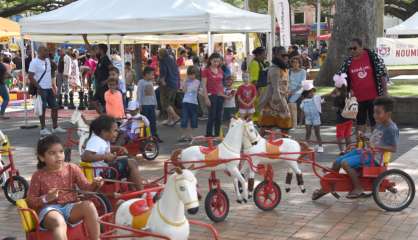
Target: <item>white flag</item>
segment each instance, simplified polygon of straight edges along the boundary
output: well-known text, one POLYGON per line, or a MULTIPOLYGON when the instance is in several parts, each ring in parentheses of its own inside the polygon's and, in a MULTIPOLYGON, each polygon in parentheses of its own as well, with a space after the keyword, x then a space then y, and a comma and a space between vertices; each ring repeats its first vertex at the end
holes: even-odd
POLYGON ((286 47, 292 46, 291 45, 291 34, 290 19, 289 4, 288 0, 272 0, 273 2, 274 12, 278 23, 280 28, 280 45, 286 47))

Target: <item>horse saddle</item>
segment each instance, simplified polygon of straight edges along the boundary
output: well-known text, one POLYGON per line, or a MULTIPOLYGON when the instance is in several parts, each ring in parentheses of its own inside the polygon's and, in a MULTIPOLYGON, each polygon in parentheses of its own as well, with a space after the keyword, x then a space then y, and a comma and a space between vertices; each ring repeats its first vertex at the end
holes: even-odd
POLYGON ((218 164, 217 160, 219 160, 219 148, 212 148, 200 146, 200 151, 204 154, 205 158, 205 161, 214 161, 212 162, 206 162, 205 165, 211 167, 213 167, 217 165, 218 164))
POLYGON ((136 229, 141 229, 145 228, 152 210, 150 209, 145 199, 138 199, 140 200, 133 202, 129 208, 129 210, 132 216, 132 221, 131 226, 136 229))
POLYGON ((266 142, 266 153, 269 154, 276 155, 280 154, 280 147, 283 143, 283 140, 281 139, 277 139, 279 140, 275 140, 266 142))

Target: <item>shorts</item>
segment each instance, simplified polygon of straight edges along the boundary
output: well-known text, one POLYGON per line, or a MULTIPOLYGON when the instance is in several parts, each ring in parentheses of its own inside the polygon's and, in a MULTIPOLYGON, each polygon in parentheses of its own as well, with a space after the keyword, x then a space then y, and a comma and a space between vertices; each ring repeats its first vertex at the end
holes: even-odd
MULTIPOLYGON (((114 168, 118 171, 119 176, 119 180, 120 179, 128 178, 129 176, 128 162, 128 158, 124 158, 116 160, 109 164, 109 167, 113 167, 114 168)), ((101 176, 105 178, 116 179, 116 177, 114 171, 108 171, 108 172, 104 174, 107 176, 101 176)))
MULTIPOLYGON (((371 161, 372 157, 372 154, 370 153, 363 154, 363 152, 364 151, 355 149, 350 152, 346 153, 345 155, 341 156, 336 159, 336 163, 340 164, 341 166, 342 162, 347 162, 350 167, 354 169, 361 168, 359 167, 366 166, 370 166, 371 161)), ((376 167, 379 163, 375 161, 375 165, 376 167)))
POLYGON ((254 114, 255 112, 255 108, 245 109, 240 108, 239 111, 240 115, 254 114))
POLYGON ((367 121, 368 119, 371 127, 372 127, 376 125, 376 123, 373 115, 374 113, 374 107, 373 100, 369 100, 371 101, 367 101, 359 102, 359 106, 357 118, 357 125, 366 125, 367 121))
POLYGON ((159 87, 160 91, 160 96, 161 106, 164 110, 171 106, 173 108, 175 108, 175 104, 177 89, 166 87, 168 86, 161 86, 159 87))
POLYGON ((234 107, 230 108, 224 108, 223 111, 223 121, 225 122, 229 122, 232 117, 236 114, 236 108, 234 107))
POLYGON ((52 89, 41 89, 41 92, 40 97, 41 95, 43 105, 43 109, 46 109, 47 107, 47 106, 52 109, 58 109, 58 105, 57 102, 56 97, 53 92, 52 89))
POLYGON ((321 124, 321 120, 319 112, 318 114, 305 115, 305 125, 310 126, 320 126, 321 124))
POLYGON ((68 219, 69 220, 71 212, 75 204, 73 203, 69 203, 65 204, 55 204, 49 205, 45 207, 41 210, 39 214, 40 228, 43 231, 47 231, 43 225, 43 222, 46 215, 51 211, 56 211, 60 213, 63 217, 65 221, 69 226, 73 227, 81 223, 81 221, 77 223, 73 224, 69 223, 68 219))
POLYGON ((351 137, 352 133, 352 124, 353 124, 351 120, 349 121, 345 121, 347 122, 341 123, 336 125, 336 135, 337 139, 339 139, 351 137))
POLYGON ((196 129, 198 126, 198 105, 196 104, 184 102, 183 101, 182 106, 181 124, 181 128, 187 128, 188 124, 189 121, 190 123, 191 128, 196 129))
POLYGON ((136 86, 133 85, 127 85, 126 89, 127 87, 127 91, 134 91, 134 87, 136 86))

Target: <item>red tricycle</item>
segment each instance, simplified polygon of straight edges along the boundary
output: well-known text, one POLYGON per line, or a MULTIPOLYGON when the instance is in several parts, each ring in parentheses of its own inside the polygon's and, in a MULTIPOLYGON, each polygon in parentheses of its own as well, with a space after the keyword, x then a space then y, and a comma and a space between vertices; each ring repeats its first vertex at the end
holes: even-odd
POLYGON ((10 146, 9 142, 6 136, 0 131, 0 145, 1 143, 0 152, 0 183, 3 189, 6 198, 11 204, 16 204, 16 200, 20 199, 25 198, 29 187, 29 185, 25 178, 19 175, 19 171, 15 167, 12 151, 13 150, 10 146), (2 159, 3 156, 7 156, 10 164, 5 165, 2 159))
MULTIPOLYGON (((129 187, 135 183, 127 181, 115 180, 113 179, 119 179, 119 173, 116 168, 110 167, 104 167, 92 166, 92 163, 81 162, 80 165, 84 174, 89 181, 93 181, 94 178, 99 175, 104 177, 104 184, 94 198, 89 198, 95 205, 99 215, 100 216, 110 212, 115 209, 117 204, 120 199, 119 196, 125 194, 132 192, 129 187), (112 176, 110 180, 110 175, 112 176)), ((147 182, 144 186, 145 189, 161 186, 160 181, 164 179, 164 177, 163 177, 151 182, 147 182)))
MULTIPOLYGON (((125 147, 128 151, 128 156, 135 156, 141 154, 147 160, 151 161, 157 158, 159 154, 159 145, 157 140, 148 134, 147 135, 148 130, 144 127, 140 127, 135 135, 133 139, 129 139, 126 143, 121 146, 125 147)), ((66 141, 64 145, 65 157, 65 161, 67 162, 71 161, 71 149, 74 147, 78 147, 80 151, 86 143, 88 136, 88 131, 72 128, 67 129, 67 134, 66 141), (84 142, 80 144, 79 140, 75 139, 75 134, 76 132, 83 137, 79 138, 84 140, 84 142)))
MULTIPOLYGON (((415 193, 415 184, 412 178, 404 171, 397 169, 388 169, 388 165, 391 157, 391 152, 386 152, 381 149, 368 147, 365 140, 360 148, 356 148, 355 151, 360 151, 362 158, 362 167, 357 171, 361 185, 365 192, 372 192, 365 196, 373 196, 374 200, 379 207, 387 211, 400 211, 408 207, 414 199, 415 193), (364 164, 367 155, 371 155, 370 167, 364 164)), ((320 183, 323 193, 320 197, 330 192, 336 199, 341 198, 337 192, 350 192, 354 189, 351 180, 348 174, 338 172, 334 170, 323 166, 317 163, 314 153, 308 153, 310 161, 303 160, 311 164, 315 175, 320 178, 320 183), (319 173, 321 169, 324 174, 319 173)), ((314 201, 319 198, 312 197, 314 201)))

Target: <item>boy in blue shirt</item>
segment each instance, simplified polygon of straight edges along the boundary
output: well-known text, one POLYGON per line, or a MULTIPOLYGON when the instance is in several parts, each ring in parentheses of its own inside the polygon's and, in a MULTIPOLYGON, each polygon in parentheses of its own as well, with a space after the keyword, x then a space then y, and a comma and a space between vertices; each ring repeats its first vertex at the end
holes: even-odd
MULTIPOLYGON (((399 141, 399 130, 397 126, 391 118, 394 107, 394 99, 387 97, 379 97, 374 102, 374 117, 377 124, 370 138, 369 145, 371 148, 375 148, 379 150, 379 152, 396 152, 399 141)), ((356 149, 336 159, 332 167, 335 171, 339 171, 341 167, 347 172, 351 179, 353 186, 353 190, 345 197, 352 199, 364 196, 363 189, 361 185, 356 170, 364 165, 369 166, 373 155, 369 152, 366 156, 362 156, 363 152, 356 149)), ((327 194, 322 189, 319 189, 314 192, 312 196, 313 201, 327 194)), ((382 159, 382 154, 376 154, 374 159, 378 164, 382 159)))

